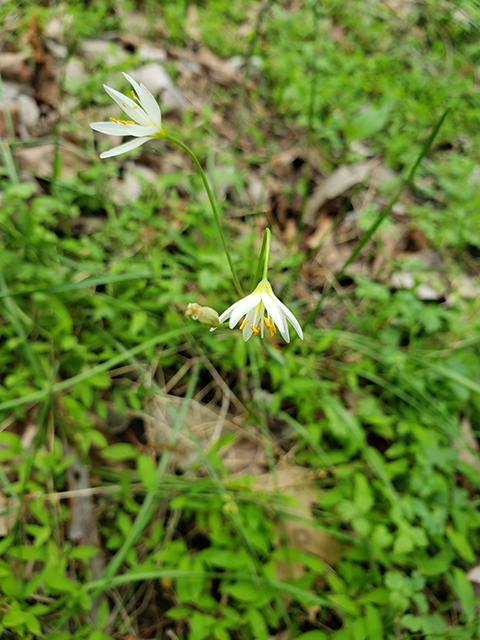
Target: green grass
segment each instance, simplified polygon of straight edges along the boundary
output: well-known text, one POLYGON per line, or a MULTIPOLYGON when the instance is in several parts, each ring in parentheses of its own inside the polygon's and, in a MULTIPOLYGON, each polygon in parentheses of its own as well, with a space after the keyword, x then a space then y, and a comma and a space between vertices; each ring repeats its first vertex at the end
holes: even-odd
MULTIPOLYGON (((408 184, 410 228, 420 228, 445 262, 440 275, 452 295, 446 301, 422 301, 413 290, 396 290, 384 281, 341 274, 334 290, 311 287, 312 256, 299 251, 300 234, 282 245, 280 223, 270 216, 274 241, 269 276, 280 298, 305 322, 305 340, 244 340, 224 325, 213 333, 183 315, 189 301, 222 311, 238 299, 202 182, 186 155, 182 167, 143 184, 138 200, 118 199, 113 184, 126 158, 99 161, 88 124, 106 103, 102 82, 123 90, 121 74, 139 63, 135 53, 109 68, 100 61, 89 63, 89 78, 81 85, 65 77, 65 94, 77 100, 68 120, 57 125, 84 153, 89 165, 71 178, 37 176, 36 184, 15 166, 14 152, 23 142, 7 139, 2 145, 0 228, 0 484, 8 530, 0 539, 0 635, 5 638, 92 639, 135 637, 266 640, 278 636, 301 640, 392 640, 396 638, 471 640, 479 637, 478 601, 466 573, 476 562, 480 543, 479 460, 460 427, 479 434, 480 375, 478 302, 457 293, 454 279, 464 272, 474 276, 480 243, 476 186, 479 113, 474 71, 478 63, 478 6, 446 2, 412 3, 410 13, 398 16, 383 3, 345 2, 302 3, 274 2, 258 3, 219 0, 195 4, 202 43, 222 58, 250 52, 261 59, 261 77, 254 89, 214 84, 199 113, 186 115, 183 124, 165 118, 168 133, 195 150, 216 194, 227 178, 231 185, 227 199, 216 199, 227 242, 243 290, 251 291, 261 244, 262 213, 249 205, 246 190, 252 166, 266 179, 278 150, 299 143, 322 156, 322 171, 364 160, 367 147, 408 184), (241 430, 207 445, 185 416, 196 399, 219 406, 230 396, 230 411, 263 454, 272 489, 266 490, 255 475, 232 477, 223 458, 223 447, 237 446, 241 430), (77 494, 71 495, 67 471, 77 457, 88 469, 99 543, 70 540, 69 528, 77 494), (171 392, 185 401, 172 412, 171 431, 159 448, 145 444, 144 433, 153 403, 172 380, 171 392), (222 115, 238 140, 228 143, 209 122, 212 113, 222 115), (187 473, 176 473, 172 461, 184 457, 187 440, 195 459, 187 473), (111 434, 111 415, 134 421, 130 433, 111 434), (435 134, 414 176, 410 172, 433 130, 435 134), (87 231, 75 226, 79 218, 102 221, 87 231), (289 535, 292 525, 301 529, 302 543, 296 547, 289 535), (92 558, 102 558, 103 570, 97 573, 92 558), (33 442, 25 445, 25 433, 33 426, 33 442), (449 111, 439 131, 434 130, 448 106, 449 111)), ((129 16, 143 17, 153 43, 184 47, 189 41, 186 3, 96 3, 68 2, 73 20, 63 41, 72 51, 80 41, 114 30, 129 34, 129 16)), ((52 4, 8 3, 0 9, 3 18, 19 10, 8 41, 19 48, 34 18, 41 29, 59 9, 52 4)), ((359 224, 368 230, 360 253, 366 262, 382 248, 381 223, 390 211, 375 203, 359 224)), ((319 167, 305 168, 284 187, 291 203, 310 189, 319 167)), ((166 160, 181 150, 163 142, 158 148, 166 160)), ((408 255, 391 263, 393 271, 409 268, 408 255)), ((415 284, 432 275, 420 265, 415 284)))

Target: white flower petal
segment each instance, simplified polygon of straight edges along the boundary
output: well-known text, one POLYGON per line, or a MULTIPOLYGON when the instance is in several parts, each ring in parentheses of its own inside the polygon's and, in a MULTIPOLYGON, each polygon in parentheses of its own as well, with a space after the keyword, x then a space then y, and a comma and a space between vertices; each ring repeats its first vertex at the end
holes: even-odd
POLYGON ((135 124, 127 124, 125 125, 119 122, 116 123, 111 121, 99 122, 91 123, 90 127, 94 130, 107 135, 123 135, 121 136, 129 135, 139 137, 154 136, 157 131, 157 128, 153 126, 148 127, 135 124))
POLYGON ((113 148, 107 151, 100 154, 100 158, 103 159, 119 155, 132 150, 140 146, 149 140, 154 139, 151 137, 146 137, 142 138, 136 138, 128 142, 113 148))
POLYGON ((230 322, 229 324, 230 328, 234 328, 243 315, 247 315, 249 311, 253 310, 256 306, 261 300, 261 294, 257 293, 253 293, 238 302, 235 307, 230 318, 230 322))
POLYGON ((124 72, 123 71, 123 75, 126 79, 132 86, 135 94, 138 98, 140 95, 140 86, 131 76, 124 72))
POLYGON ((265 293, 262 296, 262 300, 269 314, 273 321, 280 331, 285 340, 285 332, 288 337, 288 329, 286 321, 280 310, 281 309, 277 306, 278 300, 273 293, 269 295, 265 293))
POLYGON ((232 312, 236 306, 237 306, 238 302, 236 302, 220 315, 219 320, 220 324, 226 320, 230 317, 232 312))
POLYGON ((246 322, 244 327, 242 331, 242 335, 243 339, 245 342, 249 340, 253 334, 253 332, 250 325, 252 324, 254 309, 250 310, 246 317, 246 322))
POLYGON ((134 120, 144 126, 150 126, 154 124, 151 117, 139 106, 136 103, 133 99, 105 85, 104 88, 108 94, 127 115, 129 119, 134 120))
POLYGON ((297 319, 294 315, 281 301, 277 299, 277 302, 281 311, 284 315, 290 322, 294 328, 300 338, 303 340, 303 332, 301 327, 297 319))
POLYGON ((253 332, 250 326, 250 324, 246 324, 242 331, 242 336, 244 341, 246 342, 250 339, 253 334, 253 332))
POLYGON ((146 85, 140 84, 140 102, 145 110, 152 119, 153 123, 159 128, 161 128, 161 112, 158 104, 154 97, 151 93, 145 86, 146 85))

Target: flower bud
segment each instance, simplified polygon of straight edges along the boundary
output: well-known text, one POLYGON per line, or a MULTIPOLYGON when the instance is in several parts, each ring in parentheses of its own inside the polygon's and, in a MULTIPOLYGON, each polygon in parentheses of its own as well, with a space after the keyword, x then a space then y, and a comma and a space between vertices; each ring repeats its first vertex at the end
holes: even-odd
POLYGON ((196 303, 189 303, 185 315, 187 317, 191 316, 194 320, 198 320, 205 325, 210 328, 214 328, 218 327, 219 323, 219 317, 217 312, 211 308, 207 307, 203 307, 196 303))

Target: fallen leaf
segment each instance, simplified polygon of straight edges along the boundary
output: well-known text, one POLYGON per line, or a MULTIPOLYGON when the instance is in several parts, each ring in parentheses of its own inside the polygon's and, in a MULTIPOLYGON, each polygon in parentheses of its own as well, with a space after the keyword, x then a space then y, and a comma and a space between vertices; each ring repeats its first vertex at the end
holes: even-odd
MULTIPOLYGON (((182 60, 189 60, 194 61, 207 69, 218 83, 226 85, 235 84, 244 84, 244 78, 230 71, 224 60, 214 54, 213 52, 202 46, 198 51, 194 52, 175 47, 168 47, 168 54, 172 57, 182 60)), ((248 89, 254 89, 256 84, 249 79, 245 83, 248 89)))
POLYGON ((1 490, 0 493, 0 537, 5 537, 12 529, 15 523, 16 519, 16 513, 18 509, 15 505, 15 501, 11 498, 7 498, 1 490))
MULTIPOLYGON (((90 489, 90 481, 89 468, 77 458, 67 469, 66 474, 69 490, 79 494, 71 498, 70 506, 71 518, 70 525, 68 529, 68 539, 75 543, 100 548, 100 542, 94 510, 93 497, 84 491, 90 489)), ((104 559, 100 552, 89 558, 89 563, 93 581, 99 577, 104 567, 104 559)), ((92 603, 91 616, 92 620, 96 621, 99 606, 104 596, 99 596, 92 603)))
POLYGON ((377 159, 373 159, 367 162, 350 165, 337 169, 334 173, 324 180, 308 199, 305 210, 305 223, 310 225, 314 224, 316 214, 326 202, 339 196, 352 187, 362 182, 368 178, 376 167, 380 166, 381 160, 377 159))
MULTIPOLYGON (((472 429, 470 421, 468 417, 464 416, 461 421, 460 425, 461 439, 453 442, 453 446, 459 451, 459 460, 463 461, 480 471, 480 447, 477 439, 472 429)), ((480 581, 480 569, 479 571, 479 583, 480 581)))
POLYGON ((2 52, 0 55, 0 72, 3 81, 11 81, 21 83, 29 79, 31 72, 30 68, 25 62, 31 58, 31 53, 21 52, 2 52))
MULTIPOLYGON (((290 519, 287 515, 278 529, 279 534, 286 533, 289 546, 297 548, 317 556, 329 564, 334 563, 339 556, 339 546, 336 540, 318 527, 311 511, 311 506, 318 503, 316 489, 311 485, 317 476, 317 472, 300 466, 290 465, 283 460, 276 466, 274 474, 268 473, 257 477, 253 486, 258 489, 266 491, 280 490, 283 495, 293 496, 294 503, 289 510, 290 519)), ((281 560, 277 565, 277 579, 284 579, 292 577, 299 578, 304 572, 303 563, 287 563, 281 560)))
MULTIPOLYGON (((220 436, 229 432, 235 431, 237 427, 232 421, 195 400, 191 399, 188 403, 188 407, 184 417, 184 421, 200 444, 203 450, 206 450, 217 441, 220 436)), ((171 395, 163 397, 157 396, 149 405, 148 410, 151 420, 147 420, 146 431, 147 441, 152 445, 167 444, 179 413, 186 399, 171 395)), ((171 455, 171 464, 183 472, 189 470, 193 464, 199 460, 200 456, 188 434, 187 430, 181 429, 171 455)))

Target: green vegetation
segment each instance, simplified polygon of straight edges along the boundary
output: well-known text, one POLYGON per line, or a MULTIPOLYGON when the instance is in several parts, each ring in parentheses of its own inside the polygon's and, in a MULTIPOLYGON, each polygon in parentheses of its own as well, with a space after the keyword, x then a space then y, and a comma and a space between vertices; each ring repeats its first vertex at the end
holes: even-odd
MULTIPOLYGON (((121 638, 356 640, 472 640, 480 638, 480 602, 467 575, 480 554, 480 463, 478 447, 480 396, 480 319, 475 278, 479 273, 480 227, 479 194, 480 100, 476 83, 480 13, 477 2, 247 1, 145 3, 71 1, 64 5, 8 2, 1 5, 2 37, 12 50, 31 51, 59 15, 69 17, 56 41, 65 47, 59 68, 78 57, 83 41, 108 37, 114 54, 86 58, 83 79, 58 73, 59 101, 44 112, 55 115, 50 130, 24 141, 12 135, 3 83, 0 99, 7 132, 1 143, 0 200, 0 635, 4 638, 63 640, 121 638), (100 161, 98 153, 111 147, 105 137, 95 138, 87 123, 117 114, 101 84, 127 90, 120 72, 143 65, 138 46, 144 43, 169 47, 168 69, 173 77, 181 50, 197 51, 199 42, 222 60, 237 55, 254 57, 246 64, 252 84, 203 62, 182 90, 191 91, 185 114, 164 114, 166 132, 195 150, 213 189, 233 262, 245 293, 253 289, 264 227, 271 226, 273 239, 269 278, 278 296, 302 322, 316 309, 303 339, 253 338, 248 342, 225 325, 212 332, 183 314, 191 301, 223 311, 238 299, 202 182, 188 156, 172 143, 155 141, 143 157, 137 195, 123 193, 124 177, 137 175, 140 152, 100 161), (349 249, 337 268, 319 266, 325 245, 310 241, 320 221, 305 219, 305 204, 319 183, 336 169, 378 157, 397 179, 378 188, 362 180, 332 202, 331 246, 349 249), (412 168, 447 107, 449 113, 401 198, 403 210, 387 217, 348 270, 340 269, 412 168), (49 175, 21 165, 19 150, 53 144, 49 175), (252 175, 272 193, 267 203, 251 195, 252 175), (343 241, 341 225, 354 210, 354 233, 343 241), (207 424, 222 425, 226 415, 228 426, 207 437, 207 424), (62 153, 68 144, 79 152, 77 161, 62 153), (413 234, 420 234, 423 251, 411 247, 413 234), (439 295, 420 295, 418 284, 434 289, 439 295), (410 278, 401 288, 390 275, 410 278)), ((29 61, 38 78, 45 62, 37 52, 29 61)))

